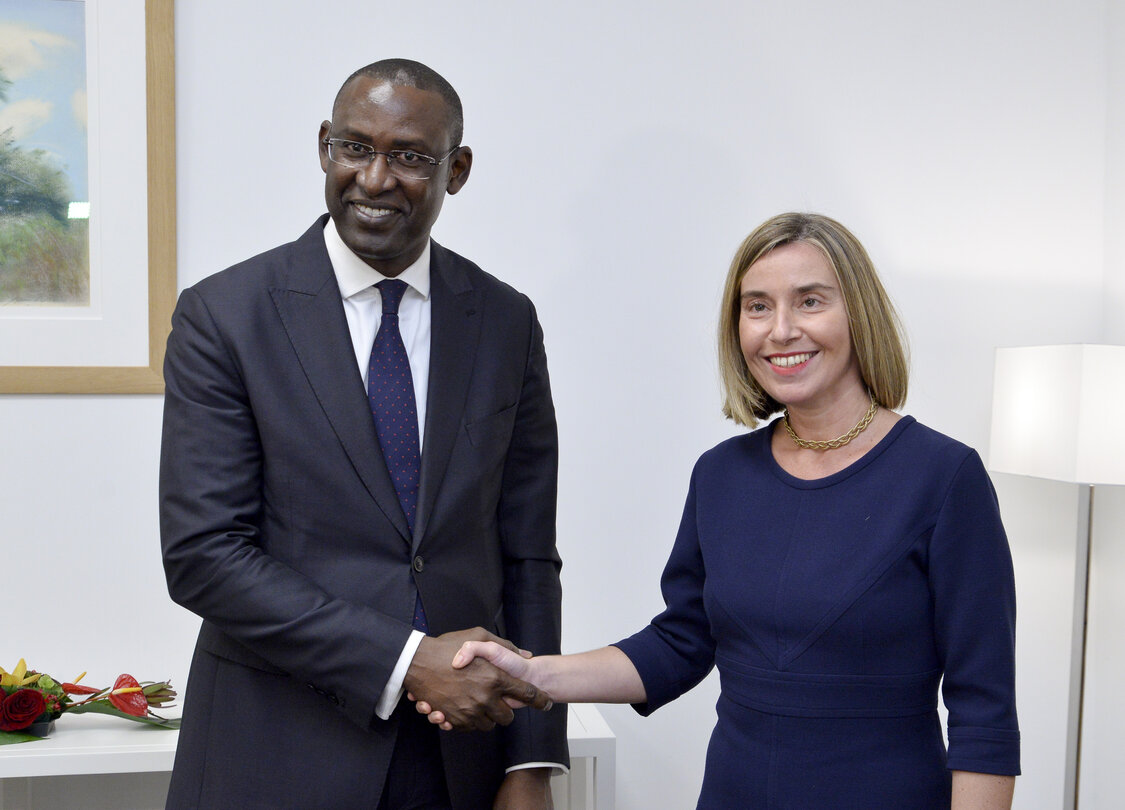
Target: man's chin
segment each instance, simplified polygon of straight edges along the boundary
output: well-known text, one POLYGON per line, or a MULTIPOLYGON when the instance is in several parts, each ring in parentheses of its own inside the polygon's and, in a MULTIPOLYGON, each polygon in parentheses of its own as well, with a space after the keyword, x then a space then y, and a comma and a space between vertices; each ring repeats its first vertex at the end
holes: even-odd
POLYGON ((384 275, 391 277, 395 276, 415 261, 417 257, 411 258, 409 253, 405 251, 398 245, 389 245, 383 242, 375 243, 370 240, 350 240, 342 235, 343 241, 348 248, 371 267, 384 275))
POLYGON ((370 228, 359 228, 350 222, 342 224, 337 222, 337 230, 343 243, 355 254, 366 260, 386 261, 393 258, 402 252, 402 245, 395 239, 393 234, 378 232, 370 228))

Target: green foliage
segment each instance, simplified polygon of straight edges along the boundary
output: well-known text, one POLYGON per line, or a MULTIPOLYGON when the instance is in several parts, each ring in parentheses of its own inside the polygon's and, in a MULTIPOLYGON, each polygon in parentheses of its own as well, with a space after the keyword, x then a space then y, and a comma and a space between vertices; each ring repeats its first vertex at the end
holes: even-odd
POLYGON ((47 213, 61 222, 66 220, 71 193, 67 179, 62 169, 55 165, 49 155, 42 150, 25 150, 14 143, 8 131, 0 134, 0 214, 28 214, 38 212, 47 213))
POLYGON ((0 304, 21 303, 57 303, 81 305, 89 302, 89 265, 88 222, 84 220, 58 220, 46 213, 16 214, 0 213, 0 304))
MULTIPOLYGON (((9 128, 0 133, 0 304, 21 302, 83 304, 89 301, 89 267, 88 222, 67 220, 71 190, 65 174, 48 153, 42 150, 27 150, 15 143, 9 128)), ((0 70, 0 104, 7 101, 11 82, 0 70)))
POLYGON ((180 727, 180 718, 162 718, 150 713, 149 715, 140 717, 128 714, 119 710, 107 702, 101 701, 78 704, 68 709, 66 714, 73 714, 94 713, 112 715, 123 719, 163 728, 175 729, 180 727))
POLYGON ((43 738, 36 735, 29 734, 25 732, 4 732, 0 731, 0 745, 20 743, 37 741, 43 738))
POLYGON ((46 674, 41 674, 39 679, 35 684, 36 688, 42 693, 48 704, 46 715, 47 719, 53 720, 60 716, 70 702, 70 698, 65 693, 61 686, 46 674))
MULTIPOLYGON (((0 213, 21 214, 44 212, 61 221, 65 221, 71 193, 66 176, 61 168, 56 165, 49 154, 42 150, 25 150, 15 143, 12 130, 0 131, 0 213)), ((0 69, 0 103, 7 102, 11 82, 0 69)))

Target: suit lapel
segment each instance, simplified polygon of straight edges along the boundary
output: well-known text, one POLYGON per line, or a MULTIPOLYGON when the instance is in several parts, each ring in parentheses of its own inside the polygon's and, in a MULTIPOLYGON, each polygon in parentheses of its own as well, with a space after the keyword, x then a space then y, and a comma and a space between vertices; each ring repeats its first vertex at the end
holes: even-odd
POLYGON ((355 470, 379 507, 408 543, 410 532, 380 450, 371 413, 356 364, 338 287, 323 243, 323 218, 295 243, 286 284, 271 289, 270 293, 299 362, 321 406, 355 470))
POLYGON ((481 326, 479 294, 472 286, 459 258, 433 241, 431 257, 431 293, 432 303, 430 368, 418 509, 415 526, 414 549, 423 537, 458 434, 461 429, 467 392, 473 369, 481 326))

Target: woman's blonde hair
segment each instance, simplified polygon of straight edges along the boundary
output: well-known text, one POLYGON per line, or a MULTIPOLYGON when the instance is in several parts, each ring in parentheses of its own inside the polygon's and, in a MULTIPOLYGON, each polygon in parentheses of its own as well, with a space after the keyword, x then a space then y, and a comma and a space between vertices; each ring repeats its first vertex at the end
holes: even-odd
POLYGON ((741 284, 746 272, 758 260, 779 246, 800 242, 815 246, 825 255, 840 284, 848 316, 852 347, 856 354, 862 380, 878 404, 891 410, 901 407, 907 395, 908 371, 904 333, 898 316, 867 253, 859 241, 841 224, 826 216, 808 213, 786 213, 772 217, 760 225, 742 242, 733 259, 725 282, 719 326, 719 365, 724 398, 723 414, 738 423, 753 428, 762 419, 782 410, 784 406, 767 394, 750 373, 740 345, 741 284))

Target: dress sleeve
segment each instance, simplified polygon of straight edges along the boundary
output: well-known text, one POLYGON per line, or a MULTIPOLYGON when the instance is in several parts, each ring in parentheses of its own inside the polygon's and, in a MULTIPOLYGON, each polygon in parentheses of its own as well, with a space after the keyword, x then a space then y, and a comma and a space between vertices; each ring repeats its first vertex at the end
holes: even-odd
POLYGON ((636 711, 645 716, 688 691, 700 682, 714 666, 715 644, 704 606, 703 594, 706 575, 699 539, 696 505, 696 479, 693 475, 676 541, 661 579, 661 587, 666 607, 646 628, 614 645, 623 651, 636 667, 644 685, 647 699, 645 703, 633 704, 636 711))
POLYGON ((970 450, 954 476, 937 518, 930 546, 930 581, 935 607, 935 637, 944 671, 943 696, 948 712, 948 769, 1008 775, 1019 774, 1019 736, 1015 699, 1014 649, 1016 604, 1012 560, 994 489, 978 455, 970 450))

